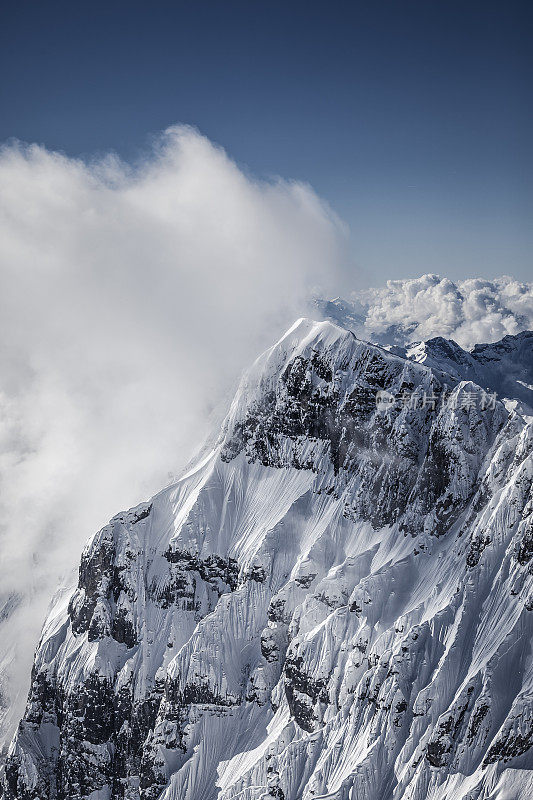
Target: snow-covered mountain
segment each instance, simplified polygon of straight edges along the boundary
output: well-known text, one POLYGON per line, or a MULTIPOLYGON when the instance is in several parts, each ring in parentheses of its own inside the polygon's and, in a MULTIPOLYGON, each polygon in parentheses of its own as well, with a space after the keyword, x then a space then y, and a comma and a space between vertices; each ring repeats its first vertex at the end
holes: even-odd
POLYGON ((533 403, 532 333, 522 334, 466 352, 453 342, 437 339, 407 348, 372 346, 332 323, 301 320, 245 374, 216 442, 184 476, 149 501, 114 517, 85 547, 75 584, 60 591, 53 602, 36 654, 27 709, 10 749, 4 780, 4 800, 157 800, 479 800, 525 800, 533 797, 533 419, 527 415, 533 403))
POLYGON ((476 345, 471 352, 466 352, 456 342, 437 337, 426 342, 414 343, 405 348, 394 347, 390 350, 430 367, 437 374, 441 373, 444 379, 450 374, 458 380, 471 380, 488 391, 496 393, 501 399, 505 399, 529 415, 533 414, 533 332, 525 331, 515 336, 505 336, 500 342, 476 345))

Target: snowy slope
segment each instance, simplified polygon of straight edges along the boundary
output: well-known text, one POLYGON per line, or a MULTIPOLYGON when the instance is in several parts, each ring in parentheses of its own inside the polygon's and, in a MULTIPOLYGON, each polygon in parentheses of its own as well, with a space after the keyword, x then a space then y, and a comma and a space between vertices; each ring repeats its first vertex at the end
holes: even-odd
POLYGON ((469 354, 482 372, 463 372, 460 353, 443 353, 443 343, 428 342, 415 352, 392 352, 357 340, 351 332, 330 323, 300 320, 245 375, 215 445, 186 475, 148 502, 114 517, 84 548, 76 585, 58 593, 37 649, 27 710, 10 749, 4 785, 5 800, 142 798, 146 800, 317 800, 525 800, 533 795, 533 664, 531 646, 533 614, 533 422, 508 404, 486 402, 487 364, 516 360, 516 371, 531 351, 526 337, 515 348, 504 342, 469 354), (387 391, 394 401, 377 409, 375 393, 387 391))

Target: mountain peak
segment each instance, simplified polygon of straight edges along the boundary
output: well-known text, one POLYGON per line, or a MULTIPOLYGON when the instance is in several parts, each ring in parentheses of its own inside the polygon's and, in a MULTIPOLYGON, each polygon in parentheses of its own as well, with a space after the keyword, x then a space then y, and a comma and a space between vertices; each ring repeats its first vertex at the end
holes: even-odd
POLYGON ((529 690, 533 675, 524 637, 533 631, 532 534, 533 424, 509 410, 466 373, 486 366, 455 343, 437 337, 400 354, 361 340, 337 324, 301 319, 245 373, 215 445, 192 469, 149 501, 116 516, 89 541, 81 557, 77 586, 57 596, 36 653, 28 705, 7 757, 3 800, 59 800, 65 798, 120 800, 297 800, 315 797, 391 800, 485 796, 498 785, 509 797, 532 791, 533 711, 529 690))

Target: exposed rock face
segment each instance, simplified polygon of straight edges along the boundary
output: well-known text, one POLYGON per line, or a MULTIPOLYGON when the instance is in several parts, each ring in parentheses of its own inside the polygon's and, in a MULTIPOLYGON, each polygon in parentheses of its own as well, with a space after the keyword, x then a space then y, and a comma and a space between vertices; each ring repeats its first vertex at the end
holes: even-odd
POLYGON ((5 800, 215 800, 310 800, 321 796, 334 800, 446 800, 533 796, 533 661, 531 651, 533 616, 533 424, 498 401, 488 404, 483 389, 443 363, 428 365, 359 341, 350 333, 331 324, 301 321, 254 364, 238 391, 215 449, 185 476, 147 503, 116 517, 89 542, 82 556, 77 587, 61 592, 46 623, 36 655, 27 710, 10 749, 4 783, 5 800), (377 408, 377 392, 393 395, 390 404, 377 408))

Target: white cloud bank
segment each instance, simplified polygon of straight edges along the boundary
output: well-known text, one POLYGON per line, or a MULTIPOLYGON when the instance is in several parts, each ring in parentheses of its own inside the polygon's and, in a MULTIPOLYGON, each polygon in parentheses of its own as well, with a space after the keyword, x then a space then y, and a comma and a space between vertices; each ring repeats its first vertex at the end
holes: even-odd
POLYGON ((491 280, 475 278, 455 282, 429 273, 417 279, 388 281, 385 287, 354 293, 352 297, 356 313, 361 317, 360 335, 375 341, 403 344, 439 336, 453 339, 465 349, 470 349, 477 343, 498 341, 506 335, 533 328, 533 283, 524 283, 507 276, 491 280))
POLYGON ((13 592, 22 594, 22 605, 1 627, 0 666, 7 642, 17 642, 18 653, 9 673, 8 702, 15 717, 20 713, 33 650, 48 602, 61 574, 78 561, 83 542, 113 514, 149 496, 167 481, 168 472, 181 466, 203 433, 207 415, 237 378, 240 371, 300 313, 312 288, 320 283, 327 292, 343 259, 344 237, 340 223, 308 186, 287 182, 259 182, 244 174, 221 150, 190 128, 176 127, 165 132, 145 161, 133 169, 112 157, 88 165, 36 146, 6 146, 0 153, 0 552, 3 565, 0 604, 13 592), (12 692, 22 690, 16 703, 12 692))

